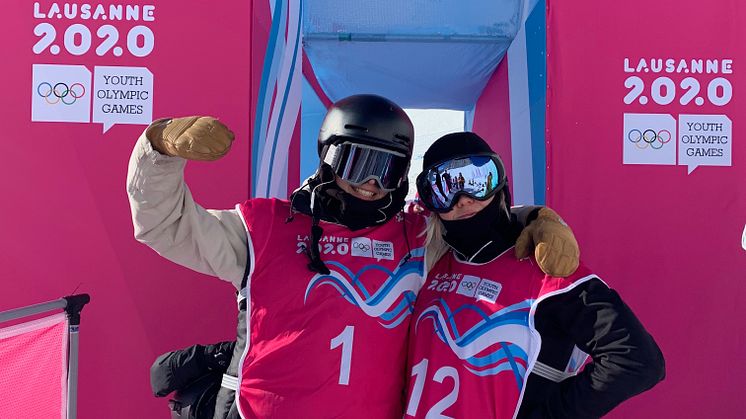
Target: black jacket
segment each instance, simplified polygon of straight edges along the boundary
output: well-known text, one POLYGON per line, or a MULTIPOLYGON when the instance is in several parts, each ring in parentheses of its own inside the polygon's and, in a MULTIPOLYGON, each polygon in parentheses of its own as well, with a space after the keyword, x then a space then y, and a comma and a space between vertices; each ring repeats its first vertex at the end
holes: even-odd
MULTIPOLYGON (((590 355, 593 361, 578 375, 556 382, 533 373, 529 375, 517 419, 597 418, 603 416, 623 401, 652 387, 665 377, 665 365, 663 355, 654 340, 618 294, 597 278, 593 278, 565 292, 549 297, 539 303, 534 317, 535 327, 542 339, 538 362, 563 372, 575 346, 590 355)), ((487 232, 492 240, 491 245, 483 248, 471 261, 478 263, 486 263, 515 244, 515 239, 522 228, 536 218, 538 207, 530 212, 524 223, 514 216, 509 219, 497 219, 487 232)), ((464 244, 475 235, 464 234, 464 244)), ((473 227, 466 232, 475 232, 473 227)), ((456 251, 460 241, 456 240, 456 251)))
POLYGON ((560 418, 598 418, 607 413, 623 401, 652 387, 665 377, 665 367, 663 355, 654 340, 617 293, 595 277, 565 293, 552 296, 539 303, 535 315, 535 327, 543 339, 538 361, 563 372, 575 345, 592 357, 593 362, 587 365, 581 373, 558 383, 534 374, 529 376, 518 416, 519 419, 560 418))

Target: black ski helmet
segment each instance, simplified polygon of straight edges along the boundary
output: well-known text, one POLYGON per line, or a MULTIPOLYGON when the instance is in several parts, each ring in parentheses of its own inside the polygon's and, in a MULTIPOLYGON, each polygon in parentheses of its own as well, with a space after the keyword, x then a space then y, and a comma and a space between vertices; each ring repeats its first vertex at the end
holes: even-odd
POLYGON ((321 126, 318 138, 318 154, 323 159, 329 146, 335 144, 346 142, 368 145, 405 154, 409 160, 412 155, 414 136, 414 126, 404 110, 393 102, 383 97, 370 94, 358 94, 341 99, 333 104, 328 110, 321 126))
MULTIPOLYGON (((471 132, 456 132, 444 135, 433 142, 423 156, 423 169, 420 176, 426 173, 432 168, 442 162, 467 156, 473 156, 484 155, 492 157, 497 167, 497 184, 495 188, 496 191, 503 190, 504 199, 506 203, 506 207, 510 208, 512 199, 511 198, 505 166, 501 158, 491 147, 485 140, 475 133, 471 132)), ((426 197, 428 194, 424 185, 420 184, 420 177, 418 177, 417 189, 421 197, 426 197)), ((453 199, 454 203, 457 202, 457 195, 463 195, 465 191, 459 191, 454 194, 453 199)))

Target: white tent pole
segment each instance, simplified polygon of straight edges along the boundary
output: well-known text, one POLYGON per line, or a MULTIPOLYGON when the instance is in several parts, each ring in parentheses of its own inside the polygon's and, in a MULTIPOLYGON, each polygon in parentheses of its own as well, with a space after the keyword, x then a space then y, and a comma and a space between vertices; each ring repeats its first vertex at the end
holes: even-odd
POLYGON ((67 409, 67 419, 76 419, 77 413, 77 397, 78 375, 78 355, 79 335, 80 313, 83 308, 90 300, 90 296, 86 294, 81 294, 63 298, 67 301, 66 311, 69 325, 68 374, 67 409))
POLYGON ((68 371, 67 405, 67 419, 76 419, 77 413, 77 396, 78 374, 78 332, 79 326, 70 324, 69 327, 69 348, 68 371))
POLYGON ((0 312, 0 323, 25 317, 58 309, 64 309, 67 305, 67 300, 63 299, 42 303, 16 309, 0 312))

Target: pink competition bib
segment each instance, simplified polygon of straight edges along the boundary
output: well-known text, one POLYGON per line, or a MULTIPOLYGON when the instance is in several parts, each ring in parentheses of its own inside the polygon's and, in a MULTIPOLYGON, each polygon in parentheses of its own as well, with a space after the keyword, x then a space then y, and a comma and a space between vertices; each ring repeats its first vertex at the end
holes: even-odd
POLYGON ((419 294, 412 320, 408 361, 410 372, 406 413, 407 417, 470 418, 512 418, 518 408, 527 374, 538 356, 540 345, 540 338, 533 328, 533 313, 537 299, 544 295, 565 289, 581 277, 588 277, 588 271, 582 267, 569 279, 546 277, 533 259, 517 260, 512 248, 490 263, 481 265, 459 262, 450 252, 436 264, 419 294))
POLYGON ((416 295, 423 282, 423 249, 417 235, 425 226, 421 217, 400 214, 386 224, 353 232, 341 226, 322 222, 324 233, 320 243, 321 256, 332 273, 328 275, 317 274, 307 269, 308 259, 302 250, 310 244, 311 218, 297 213, 293 222, 285 223, 289 210, 289 202, 272 199, 252 199, 238 206, 249 234, 251 265, 248 287, 248 341, 239 372, 239 407, 244 418, 402 418, 407 334, 416 295), (408 246, 405 237, 412 239, 408 246))

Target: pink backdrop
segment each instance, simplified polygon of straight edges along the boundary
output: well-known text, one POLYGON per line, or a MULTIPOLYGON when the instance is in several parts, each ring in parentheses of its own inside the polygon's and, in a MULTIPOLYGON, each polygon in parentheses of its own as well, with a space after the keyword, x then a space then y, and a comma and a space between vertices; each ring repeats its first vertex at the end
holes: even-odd
MULTIPOLYGON (((634 0, 620 5, 585 1, 549 3, 548 28, 547 199, 573 226, 581 243, 584 259, 624 296, 662 346, 668 362, 668 378, 658 388, 621 406, 611 417, 737 417, 746 405, 739 393, 746 370, 741 354, 745 256, 739 241, 746 214, 744 150, 737 114, 744 107, 737 69, 744 52, 742 22, 746 7, 722 0, 708 9, 690 2, 673 7, 634 0), (664 164, 630 163, 645 156, 635 153, 625 165, 625 114, 669 114, 675 121, 682 114, 727 115, 733 123, 731 166, 699 166, 690 175, 678 156, 664 164), (625 57, 635 66, 640 58, 733 59, 733 73, 696 75, 705 103, 681 105, 685 73, 625 72, 625 57), (713 105, 704 86, 719 76, 733 85, 732 99, 722 106, 713 105), (658 105, 650 86, 665 75, 678 89, 672 104, 658 105), (633 89, 624 83, 637 76, 646 88, 625 105, 633 89)), ((148 369, 156 355, 181 346, 233 338, 235 307, 232 287, 167 262, 134 240, 124 185, 129 151, 145 125, 115 125, 105 132, 101 122, 32 122, 32 104, 38 89, 32 77, 33 64, 82 65, 94 74, 94 66, 146 67, 153 76, 153 116, 215 114, 235 130, 238 137, 231 154, 218 163, 189 164, 187 178, 196 199, 207 207, 226 208, 249 196, 250 144, 271 19, 268 2, 227 1, 219 7, 203 2, 158 1, 152 21, 113 21, 35 17, 33 2, 11 0, 0 18, 0 32, 6 84, 4 152, 8 153, 0 170, 0 189, 3 199, 0 248, 3 284, 0 310, 56 299, 75 290, 92 294, 92 303, 84 310, 81 329, 79 417, 156 418, 167 415, 166 404, 149 394, 148 369), (154 50, 141 58, 126 51, 118 58, 111 50, 99 56, 92 50, 102 43, 95 31, 108 23, 119 31, 122 47, 126 33, 137 25, 146 26, 154 33, 154 50), (61 46, 64 31, 78 23, 93 33, 93 48, 77 56, 63 48, 55 56, 50 45, 38 54, 32 51, 42 38, 33 30, 46 21, 58 31, 55 45, 61 46)), ((474 130, 486 136, 504 155, 511 155, 507 64, 505 60, 496 71, 476 109, 474 130)), ((297 185, 298 128, 289 147, 288 191, 297 185)), ((39 1, 41 13, 46 13, 54 1, 39 1)), ((128 5, 149 5, 143 1, 128 1, 128 5)))
MULTIPOLYGON (((79 418, 161 418, 169 415, 165 401, 154 398, 149 391, 149 366, 158 354, 182 346, 234 338, 235 302, 232 286, 169 263, 134 239, 124 183, 129 154, 144 125, 115 125, 105 133, 101 123, 31 122, 32 97, 32 64, 84 64, 92 73, 94 66, 145 66, 153 75, 153 116, 209 114, 217 115, 236 132, 237 139, 230 155, 219 162, 190 164, 186 175, 194 197, 206 207, 228 208, 249 196, 250 59, 251 1, 221 2, 220 8, 208 2, 157 1, 152 21, 139 22, 83 19, 35 19, 32 1, 5 1, 0 23, 0 42, 4 59, 0 72, 6 80, 2 113, 6 120, 3 136, 5 157, 0 168, 0 189, 2 196, 0 255, 3 288, 0 294, 0 311, 54 299, 77 291, 91 294, 92 302, 83 310, 80 343, 79 418), (100 57, 93 50, 100 42, 95 31, 109 23, 120 32, 119 46, 125 46, 124 36, 134 25, 146 25, 154 34, 154 50, 143 58, 125 52, 118 58, 111 51, 100 57), (57 30, 56 46, 62 45, 62 33, 73 24, 82 24, 94 34, 91 50, 77 57, 64 49, 54 56, 49 48, 37 55, 31 50, 40 38, 33 30, 41 22, 50 22, 57 30)), ((42 13, 55 2, 39 1, 42 13)), ((156 2, 128 1, 128 5, 148 5, 156 2)))
POLYGON ((746 336, 743 319, 746 315, 746 255, 739 242, 746 219, 746 142, 743 121, 746 80, 741 75, 741 66, 746 57, 745 31, 746 5, 735 1, 697 2, 653 2, 638 0, 599 3, 593 0, 550 1, 548 6, 547 203, 559 211, 577 233, 584 259, 625 298, 662 347, 667 363, 667 379, 655 389, 624 404, 609 416, 617 418, 740 418, 746 406, 742 392, 746 366, 742 345, 746 336), (678 144, 682 154, 698 148, 726 154, 728 145, 732 146, 732 166, 711 166, 717 159, 701 158, 704 163, 688 174, 685 157, 660 152, 677 145, 676 120, 687 122, 688 115, 726 115, 732 122, 732 135, 727 144, 704 145, 678 144), (677 67, 680 59, 732 59, 732 71, 702 74, 675 72, 636 71, 640 58, 674 59, 677 67), (732 85, 732 99, 726 103, 716 100, 725 93, 718 89, 713 100, 705 87, 718 76, 732 85), (648 147, 630 141, 638 139, 636 129, 653 129, 647 139, 662 138, 648 147), (695 99, 687 99, 686 77, 693 77, 702 88, 695 99), (668 90, 656 86, 668 83, 660 77, 669 77, 676 92, 670 105, 668 90), (638 94, 630 77, 639 77, 645 88, 638 94), (663 114, 671 117, 642 116, 638 114, 663 114), (625 71, 625 58, 631 60, 631 68, 625 71))

